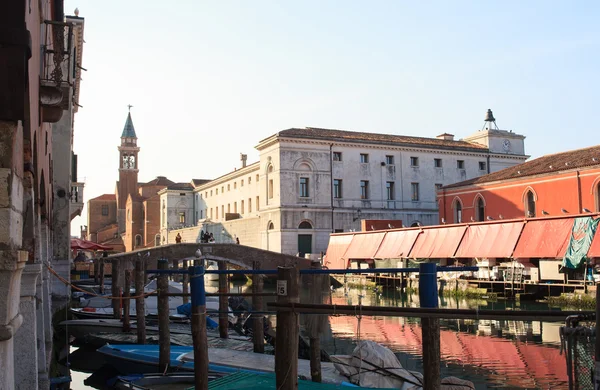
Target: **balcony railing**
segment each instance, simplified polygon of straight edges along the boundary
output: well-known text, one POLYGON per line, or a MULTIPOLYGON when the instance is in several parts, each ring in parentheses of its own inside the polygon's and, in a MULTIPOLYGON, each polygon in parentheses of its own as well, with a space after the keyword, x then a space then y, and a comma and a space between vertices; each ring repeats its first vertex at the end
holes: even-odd
POLYGON ((72 220, 76 216, 80 216, 84 205, 84 183, 75 182, 71 184, 70 201, 70 215, 72 220))
POLYGON ((73 36, 73 24, 67 23, 45 20, 44 22, 45 34, 45 41, 43 47, 43 53, 44 57, 43 68, 42 81, 53 84, 59 88, 64 83, 70 84, 72 80, 70 70, 73 36))

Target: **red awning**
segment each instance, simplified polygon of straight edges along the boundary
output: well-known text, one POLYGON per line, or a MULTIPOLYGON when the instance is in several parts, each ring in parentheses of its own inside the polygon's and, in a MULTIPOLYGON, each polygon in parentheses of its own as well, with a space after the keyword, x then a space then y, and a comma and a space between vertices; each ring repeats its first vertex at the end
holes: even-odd
POLYGON ((369 232, 367 233, 359 233, 355 234, 343 257, 346 259, 372 259, 379 248, 386 233, 384 232, 369 232))
POLYGON ((403 258, 407 257, 420 231, 419 229, 410 229, 412 230, 391 231, 387 232, 379 248, 373 258, 383 259, 390 258, 392 259, 397 258, 403 258))
POLYGON ((565 218, 563 219, 556 219, 528 221, 525 225, 520 238, 513 254, 513 258, 561 258, 565 255, 569 242, 570 235, 574 224, 574 218, 565 218))
POLYGON ((72 238, 71 240, 71 244, 70 245, 72 250, 87 250, 91 251, 100 250, 112 250, 112 247, 107 246, 103 245, 93 242, 81 239, 76 238, 72 238))
POLYGON ((453 257, 468 226, 454 226, 452 227, 440 227, 423 229, 422 233, 418 236, 409 256, 411 258, 448 258, 453 257))
POLYGON ((598 229, 595 235, 590 248, 587 254, 588 258, 596 257, 600 257, 600 229, 598 229))
POLYGON ((511 222, 509 223, 499 223, 476 225, 472 225, 468 227, 466 232, 455 255, 458 258, 510 258, 523 228, 524 222, 511 222))
POLYGON ((353 238, 353 234, 344 234, 342 235, 331 235, 325 257, 323 263, 323 265, 330 269, 347 269, 347 261, 342 258, 348 247, 353 238))

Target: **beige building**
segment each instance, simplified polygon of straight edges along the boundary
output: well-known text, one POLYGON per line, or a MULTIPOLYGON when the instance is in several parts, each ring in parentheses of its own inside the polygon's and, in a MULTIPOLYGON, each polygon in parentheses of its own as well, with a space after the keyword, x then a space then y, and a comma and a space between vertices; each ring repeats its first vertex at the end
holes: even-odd
POLYGON ((360 220, 396 220, 404 226, 438 224, 437 189, 449 184, 475 177, 523 162, 529 157, 524 154, 524 136, 494 128, 494 121, 486 121, 485 127, 464 140, 455 140, 453 135, 443 134, 435 138, 415 137, 314 128, 294 128, 281 131, 259 142, 256 148, 259 152, 259 161, 247 166, 244 154, 240 169, 203 184, 193 185, 177 194, 161 191, 161 243, 174 242, 175 235, 179 233, 185 241, 198 241, 202 232, 212 232, 217 242, 233 242, 237 237, 242 244, 288 254, 316 254, 326 250, 330 233, 360 229, 360 220), (173 216, 186 213, 184 228, 173 216), (188 216, 191 211, 194 218, 191 222, 188 216))

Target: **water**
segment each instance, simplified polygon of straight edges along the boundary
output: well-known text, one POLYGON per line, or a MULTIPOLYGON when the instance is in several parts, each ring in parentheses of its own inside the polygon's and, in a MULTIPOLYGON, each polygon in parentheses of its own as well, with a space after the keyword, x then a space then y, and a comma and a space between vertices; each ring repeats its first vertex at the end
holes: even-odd
MULTIPOLYGON (((564 355, 560 355, 560 344, 559 329, 562 324, 541 321, 441 320, 441 350, 442 376, 454 376, 472 381, 478 389, 508 388, 513 389, 569 389, 564 355)), ((386 346, 395 353, 404 367, 411 370, 422 371, 421 356, 421 337, 420 320, 415 318, 356 316, 329 316, 329 331, 323 335, 321 345, 329 354, 350 354, 360 340, 371 340, 386 346)), ((406 307, 419 307, 418 296, 408 296, 390 291, 380 294, 368 289, 339 289, 331 293, 331 299, 334 304, 357 304, 372 305, 406 307)), ((441 298, 440 307, 483 309, 519 309, 548 310, 547 305, 539 303, 523 303, 503 301, 489 302, 483 300, 445 299, 441 298)), ((90 389, 82 383, 93 370, 88 367, 80 368, 73 363, 71 389, 90 389)), ((98 358, 92 351, 77 351, 75 358, 79 360, 98 358)), ((246 291, 246 287, 235 286, 231 291, 246 291)), ((300 300, 305 301, 306 290, 300 300)), ((100 359, 97 366, 102 364, 100 359)))

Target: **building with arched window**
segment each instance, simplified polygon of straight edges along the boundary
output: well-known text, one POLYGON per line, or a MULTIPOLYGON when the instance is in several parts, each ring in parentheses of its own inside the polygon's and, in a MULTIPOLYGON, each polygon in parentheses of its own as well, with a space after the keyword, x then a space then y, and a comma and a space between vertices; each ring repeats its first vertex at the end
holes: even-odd
MULTIPOLYGON (((499 170, 526 161, 523 135, 487 127, 462 140, 455 140, 453 135, 446 133, 433 138, 415 137, 315 128, 293 128, 280 131, 260 141, 256 147, 260 158, 254 163, 246 165, 246 155, 242 155, 242 166, 222 176, 184 191, 194 200, 190 207, 197 217, 189 223, 192 227, 180 228, 175 220, 161 221, 161 242, 172 243, 178 232, 186 243, 200 241, 204 232, 212 233, 217 242, 235 242, 238 237, 241 244, 288 254, 317 254, 326 250, 330 233, 361 230, 361 221, 387 221, 384 226, 433 225, 439 220, 436 190, 446 185, 499 170)), ((178 199, 164 189, 160 194, 162 204, 166 201, 167 215, 172 215, 178 207, 178 199)), ((462 209, 474 203, 461 203, 455 211, 457 221, 462 219, 462 209)))
POLYGON ((462 222, 566 215, 594 212, 600 212, 600 145, 586 148, 548 155, 493 173, 443 187, 438 193, 438 201, 440 205, 440 222, 445 223, 456 222, 457 202, 461 203, 462 222))

